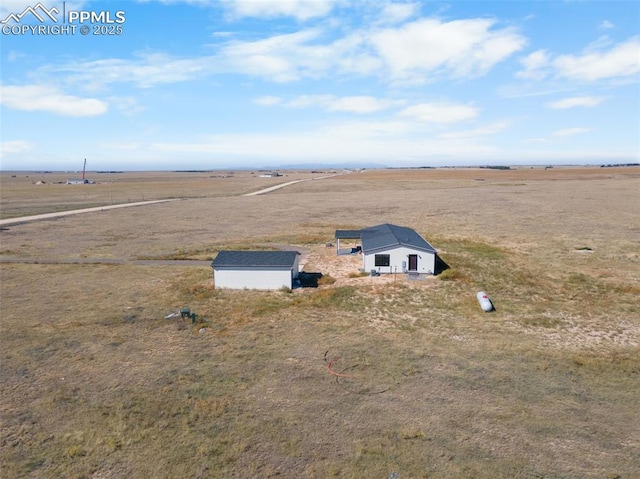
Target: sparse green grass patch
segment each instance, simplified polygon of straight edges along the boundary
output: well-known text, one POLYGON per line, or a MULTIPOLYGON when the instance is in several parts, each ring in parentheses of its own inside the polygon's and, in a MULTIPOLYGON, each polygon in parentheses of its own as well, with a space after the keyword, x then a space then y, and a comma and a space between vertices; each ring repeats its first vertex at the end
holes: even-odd
POLYGON ((486 243, 472 240, 454 240, 452 244, 456 244, 460 250, 466 253, 471 253, 474 258, 479 261, 498 261, 502 260, 507 256, 507 252, 504 248, 486 243))
POLYGON ((523 325, 533 327, 539 327, 552 329, 556 328, 562 324, 562 322, 559 318, 555 317, 543 316, 537 316, 533 317, 527 317, 523 318, 522 323, 523 325))
POLYGON ((356 278, 365 277, 369 276, 369 273, 363 272, 365 271, 362 271, 358 272, 350 272, 348 275, 349 278, 356 278))
POLYGON ((444 271, 437 276, 439 280, 444 281, 464 281, 470 278, 458 269, 450 268, 444 271))
POLYGON ((322 286, 331 285, 335 283, 336 279, 332 277, 332 276, 328 274, 324 274, 319 278, 317 282, 318 286, 322 286))

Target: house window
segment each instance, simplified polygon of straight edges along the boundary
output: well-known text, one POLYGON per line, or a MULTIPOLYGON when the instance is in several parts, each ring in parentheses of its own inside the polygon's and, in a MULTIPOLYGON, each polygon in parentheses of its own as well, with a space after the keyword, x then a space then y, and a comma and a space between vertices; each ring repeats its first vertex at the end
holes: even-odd
POLYGON ((379 254, 375 255, 375 266, 378 267, 386 267, 390 266, 390 255, 388 254, 379 254))

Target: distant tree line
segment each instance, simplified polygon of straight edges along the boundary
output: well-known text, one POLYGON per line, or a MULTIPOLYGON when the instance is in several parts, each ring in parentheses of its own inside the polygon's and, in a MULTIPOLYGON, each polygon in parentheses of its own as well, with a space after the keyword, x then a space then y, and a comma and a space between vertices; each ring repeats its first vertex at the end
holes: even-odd
POLYGON ((627 167, 640 166, 640 163, 621 163, 617 164, 611 164, 601 165, 602 168, 611 167, 627 167))

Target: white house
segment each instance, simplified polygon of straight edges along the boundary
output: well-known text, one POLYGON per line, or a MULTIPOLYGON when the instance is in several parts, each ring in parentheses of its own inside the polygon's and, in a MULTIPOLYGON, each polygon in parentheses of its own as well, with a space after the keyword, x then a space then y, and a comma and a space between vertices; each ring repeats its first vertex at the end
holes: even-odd
POLYGON ((389 273, 402 273, 433 274, 436 270, 436 261, 437 251, 413 229, 391 224, 382 224, 360 230, 339 230, 335 232, 339 250, 339 240, 348 238, 353 239, 359 238, 361 242, 361 249, 363 257, 363 271, 375 271, 380 274, 389 273))
POLYGON ((212 263, 215 288, 244 289, 276 290, 284 287, 292 288, 294 279, 298 277, 299 271, 299 253, 295 251, 220 251, 212 263))

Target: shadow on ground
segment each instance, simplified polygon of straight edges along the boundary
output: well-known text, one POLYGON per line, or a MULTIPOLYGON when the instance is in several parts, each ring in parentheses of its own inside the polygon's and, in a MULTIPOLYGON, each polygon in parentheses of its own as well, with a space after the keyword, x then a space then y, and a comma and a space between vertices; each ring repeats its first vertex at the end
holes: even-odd
POLYGON ((450 266, 438 255, 436 255, 435 262, 435 270, 434 274, 437 275, 450 268, 450 266))
POLYGON ((300 272, 298 276, 297 281, 295 287, 308 288, 317 288, 319 279, 322 278, 323 274, 318 272, 300 272))

